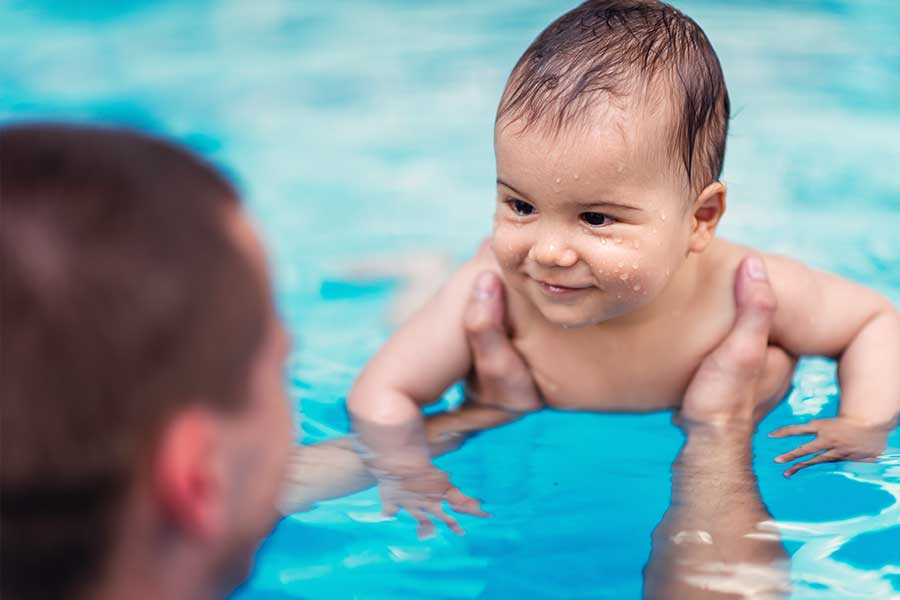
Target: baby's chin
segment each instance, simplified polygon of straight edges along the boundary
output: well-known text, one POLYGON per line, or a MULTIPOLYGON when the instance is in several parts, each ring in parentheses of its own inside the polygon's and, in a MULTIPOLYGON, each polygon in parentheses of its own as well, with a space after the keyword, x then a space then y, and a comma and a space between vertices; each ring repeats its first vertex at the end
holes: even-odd
POLYGON ((539 311, 548 322, 566 329, 570 329, 585 328, 598 325, 612 320, 625 314, 629 311, 616 310, 608 311, 581 311, 573 310, 572 307, 542 307, 538 306, 539 311))
POLYGON ((584 328, 600 325, 637 313, 645 306, 650 303, 651 298, 643 297, 626 297, 611 304, 608 299, 599 306, 585 306, 545 303, 538 300, 535 304, 538 311, 548 322, 567 329, 584 328))

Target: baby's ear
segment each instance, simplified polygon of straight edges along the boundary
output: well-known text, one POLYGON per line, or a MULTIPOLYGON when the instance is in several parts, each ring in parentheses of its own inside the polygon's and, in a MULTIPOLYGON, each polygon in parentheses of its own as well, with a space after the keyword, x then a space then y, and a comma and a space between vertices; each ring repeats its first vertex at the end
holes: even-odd
POLYGON ((726 209, 726 197, 727 189, 724 183, 717 181, 703 189, 694 202, 691 211, 692 227, 689 242, 689 252, 702 252, 708 246, 714 235, 719 222, 726 209))

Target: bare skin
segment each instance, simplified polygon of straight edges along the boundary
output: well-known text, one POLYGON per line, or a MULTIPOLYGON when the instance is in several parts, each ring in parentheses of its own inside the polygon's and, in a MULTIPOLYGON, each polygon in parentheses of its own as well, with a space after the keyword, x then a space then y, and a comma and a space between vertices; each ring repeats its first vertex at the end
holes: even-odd
MULTIPOLYGON (((775 531, 766 525, 772 519, 761 499, 751 467, 751 444, 756 422, 765 414, 766 407, 757 402, 766 372, 771 370, 772 350, 766 346, 776 303, 767 280, 752 277, 745 260, 737 274, 734 290, 736 310, 731 329, 723 341, 703 362, 689 385, 677 420, 685 434, 685 443, 673 465, 672 504, 653 534, 654 546, 644 573, 646 598, 724 598, 753 592, 770 597, 784 597, 788 591, 787 555, 775 531)), ((507 338, 502 289, 498 276, 482 272, 465 308, 466 336, 475 356, 479 403, 469 401, 457 412, 431 416, 425 423, 432 456, 454 449, 470 434, 510 422, 522 414, 484 405, 520 405, 520 409, 534 406, 520 399, 538 397, 526 364, 507 338)), ((376 483, 346 437, 338 440, 297 449, 285 509, 298 510, 310 509, 315 501, 359 491, 376 483)), ((431 535, 434 525, 426 521, 420 524, 420 535, 431 535)), ((793 362, 788 358, 781 365, 783 377, 792 370, 793 362)))
MULTIPOLYGON (((495 133, 498 191, 492 243, 454 274, 442 290, 395 334, 367 366, 352 388, 347 405, 373 471, 383 482, 389 505, 421 511, 423 506, 402 490, 416 478, 436 479, 427 450, 419 408, 472 371, 473 356, 465 335, 464 306, 479 273, 487 270, 499 274, 506 291, 512 343, 530 369, 545 404, 560 409, 611 411, 653 411, 678 407, 695 370, 728 332, 735 315, 732 297, 735 268, 752 250, 714 238, 725 207, 726 187, 718 180, 698 191, 666 167, 657 129, 659 118, 639 106, 630 109, 600 108, 591 126, 553 136, 501 123, 495 133)), ((884 438, 862 448, 850 437, 830 431, 877 425, 887 431, 900 410, 900 316, 888 300, 862 286, 776 255, 759 255, 768 270, 777 301, 769 341, 774 353, 756 403, 769 406, 778 400, 788 384, 780 374, 784 356, 815 354, 839 357, 843 397, 838 418, 821 426, 830 432, 813 448, 826 451, 824 461, 883 447, 884 438)))

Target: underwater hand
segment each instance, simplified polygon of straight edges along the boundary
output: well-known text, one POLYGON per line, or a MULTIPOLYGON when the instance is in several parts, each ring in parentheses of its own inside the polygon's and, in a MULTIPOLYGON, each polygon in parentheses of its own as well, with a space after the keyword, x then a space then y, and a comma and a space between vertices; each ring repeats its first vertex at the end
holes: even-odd
POLYGON ((381 497, 383 512, 386 516, 394 516, 402 509, 407 511, 418 523, 417 536, 422 539, 432 536, 435 530, 432 518, 442 521, 450 530, 459 535, 465 533, 455 518, 447 513, 442 506, 444 500, 456 512, 482 517, 491 516, 480 509, 480 501, 465 495, 451 483, 447 474, 430 464, 416 467, 396 468, 389 470, 370 468, 379 482, 378 490, 381 497))
POLYGON ((850 461, 873 462, 885 448, 888 436, 894 424, 874 425, 862 424, 846 417, 836 417, 813 420, 807 423, 782 427, 770 433, 769 437, 781 438, 802 435, 815 435, 814 439, 790 451, 780 455, 773 460, 778 463, 789 462, 811 454, 816 455, 790 466, 783 474, 788 478, 801 469, 817 464, 828 462, 850 461))

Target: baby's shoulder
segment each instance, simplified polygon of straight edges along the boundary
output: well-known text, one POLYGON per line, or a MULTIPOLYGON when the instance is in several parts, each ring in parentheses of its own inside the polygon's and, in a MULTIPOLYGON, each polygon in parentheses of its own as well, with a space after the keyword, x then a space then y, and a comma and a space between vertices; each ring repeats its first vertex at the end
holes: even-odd
POLYGON ((739 265, 744 258, 752 255, 759 256, 765 263, 769 278, 777 292, 781 282, 794 276, 800 271, 809 269, 802 262, 784 255, 762 251, 746 245, 731 242, 718 237, 710 246, 709 258, 707 262, 707 268, 710 274, 725 282, 732 284, 739 265))

